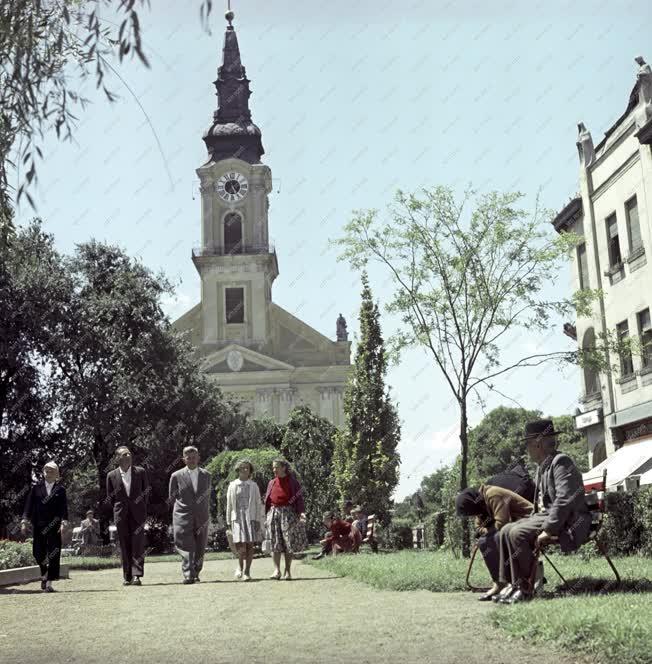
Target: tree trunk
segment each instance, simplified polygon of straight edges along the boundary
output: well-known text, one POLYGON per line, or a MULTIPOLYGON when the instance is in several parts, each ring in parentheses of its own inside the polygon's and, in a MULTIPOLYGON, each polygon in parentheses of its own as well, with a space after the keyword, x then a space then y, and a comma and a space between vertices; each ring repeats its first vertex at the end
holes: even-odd
MULTIPOLYGON (((460 403, 460 430, 461 452, 460 488, 460 492, 467 487, 468 443, 468 429, 467 406, 465 397, 460 403)), ((467 520, 463 518, 462 543, 462 556, 466 558, 470 557, 470 535, 467 520)))
POLYGON ((106 477, 108 470, 108 460, 102 435, 96 432, 94 443, 94 456, 96 464, 98 486, 99 492, 99 509, 100 533, 103 546, 110 544, 109 523, 112 516, 112 512, 111 505, 106 492, 106 477))

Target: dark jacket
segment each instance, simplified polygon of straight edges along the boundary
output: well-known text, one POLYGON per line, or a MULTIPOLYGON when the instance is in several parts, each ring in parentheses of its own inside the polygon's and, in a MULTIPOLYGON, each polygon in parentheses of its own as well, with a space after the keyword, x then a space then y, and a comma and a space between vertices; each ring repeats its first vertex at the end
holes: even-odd
POLYGON ((127 495, 119 467, 108 473, 106 481, 107 500, 113 509, 114 522, 117 526, 128 513, 139 523, 144 523, 147 515, 147 507, 150 489, 146 471, 140 466, 131 465, 131 481, 130 494, 127 495))
POLYGON ((48 497, 45 482, 46 481, 42 480, 32 486, 27 498, 23 514, 23 518, 30 521, 33 526, 60 525, 62 520, 68 520, 68 509, 66 492, 64 486, 56 480, 48 497))
POLYGON ((564 551, 571 551, 577 548, 587 540, 591 523, 591 516, 585 501, 585 495, 582 475, 568 455, 556 452, 553 457, 543 462, 537 470, 534 503, 534 513, 538 511, 538 496, 542 494, 546 517, 542 530, 551 535, 559 537, 560 548, 564 551))
MULTIPOLYGON (((305 512, 305 504, 303 496, 303 491, 301 485, 293 474, 289 474, 290 480, 290 491, 291 495, 289 501, 289 505, 292 506, 299 515, 305 512)), ((267 513, 271 507, 271 492, 275 480, 273 479, 269 481, 264 499, 265 511, 267 513)))

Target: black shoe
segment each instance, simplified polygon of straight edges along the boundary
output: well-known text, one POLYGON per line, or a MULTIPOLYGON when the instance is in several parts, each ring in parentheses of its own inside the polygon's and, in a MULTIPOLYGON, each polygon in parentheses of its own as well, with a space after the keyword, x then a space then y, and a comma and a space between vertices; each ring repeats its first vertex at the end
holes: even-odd
POLYGON ((50 585, 46 585, 44 589, 43 588, 44 592, 49 593, 56 592, 54 588, 50 585))
POLYGON ((132 579, 124 579, 123 582, 123 586, 128 586, 132 584, 132 579))
POLYGON ((492 601, 494 597, 495 597, 500 593, 490 593, 488 592, 483 594, 478 597, 478 601, 484 602, 488 601, 492 601))
POLYGON ((41 590, 45 590, 47 582, 47 579, 43 578, 42 577, 40 582, 41 590))
POLYGON ((182 582, 185 586, 186 585, 194 584, 195 580, 196 579, 190 578, 184 578, 182 582))
POLYGON ((194 579, 195 582, 198 583, 200 582, 200 579, 197 575, 194 579))
POLYGON ((516 587, 511 584, 507 584, 500 592, 492 597, 492 601, 496 603, 500 602, 510 596, 514 592, 516 591, 516 587))
POLYGON ((532 594, 523 590, 519 588, 507 598, 502 600, 501 599, 501 603, 510 605, 524 602, 528 601, 532 599, 532 594))
POLYGON ((131 585, 137 586, 141 586, 142 584, 140 578, 140 577, 135 576, 137 577, 134 577, 131 583, 131 585))

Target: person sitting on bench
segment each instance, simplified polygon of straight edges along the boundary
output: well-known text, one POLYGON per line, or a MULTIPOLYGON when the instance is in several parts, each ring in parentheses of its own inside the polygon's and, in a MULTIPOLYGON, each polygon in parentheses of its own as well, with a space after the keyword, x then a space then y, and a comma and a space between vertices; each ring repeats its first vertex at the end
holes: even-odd
POLYGON ((531 502, 514 492, 502 487, 487 485, 481 485, 479 489, 468 488, 459 493, 456 500, 456 511, 459 516, 465 517, 476 516, 477 533, 480 535, 477 544, 493 581, 492 587, 484 594, 479 597, 479 601, 488 601, 502 590, 506 583, 500 581, 498 535, 499 531, 507 524, 529 516, 532 512, 533 506, 531 502))
POLYGON ((529 580, 536 559, 535 550, 552 542, 558 543, 563 552, 574 551, 588 539, 591 523, 591 515, 586 504, 582 475, 571 458, 557 450, 556 438, 560 432, 555 431, 552 420, 543 419, 527 423, 523 439, 527 444, 527 450, 531 460, 537 464, 536 485, 533 515, 506 525, 499 531, 500 571, 500 581, 509 585, 494 599, 502 603, 512 604, 530 599, 533 595, 529 580))
POLYGON ((367 517, 362 510, 361 506, 357 505, 351 509, 351 515, 354 519, 352 525, 357 528, 360 532, 363 540, 366 536, 367 532, 367 517))
POLYGON ((333 555, 341 553, 350 552, 357 553, 362 540, 362 536, 359 530, 350 523, 342 519, 338 519, 334 513, 330 512, 326 512, 323 516, 324 525, 330 530, 330 536, 322 543, 329 544, 333 555))

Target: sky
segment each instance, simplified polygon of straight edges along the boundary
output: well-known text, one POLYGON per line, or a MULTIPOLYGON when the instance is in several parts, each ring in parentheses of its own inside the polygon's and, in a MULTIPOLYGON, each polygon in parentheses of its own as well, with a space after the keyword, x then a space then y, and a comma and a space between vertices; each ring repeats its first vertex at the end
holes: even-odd
MULTIPOLYGON (((262 161, 272 169, 273 191, 270 196, 269 233, 278 254, 280 274, 273 287, 273 300, 333 340, 338 313, 346 317, 351 339, 357 337, 360 281, 327 243, 338 236, 355 209, 385 208, 398 187, 410 191, 442 183, 458 191, 470 183, 479 191, 521 191, 531 207, 538 191, 544 207, 560 210, 578 190, 577 122, 584 121, 596 144, 624 110, 636 76, 635 55, 652 60, 650 34, 652 7, 649 2, 466 2, 421 0, 399 4, 382 0, 315 2, 231 0, 240 48, 252 92, 250 106, 254 122, 261 128, 265 154, 262 161)), ((154 270, 164 272, 176 285, 176 295, 163 304, 173 320, 199 301, 199 280, 191 259, 191 248, 200 242, 200 205, 196 169, 207 160, 202 136, 217 105, 213 83, 220 60, 226 22, 217 5, 211 19, 211 35, 200 27, 199 0, 153 0, 151 9, 141 11, 145 50, 152 68, 128 60, 118 66, 107 86, 121 97, 112 105, 88 83, 80 85, 91 103, 81 114, 73 143, 47 139, 34 198, 45 227, 63 252, 91 238, 117 244, 154 270)), ((402 421, 400 498, 416 490, 423 476, 452 461, 459 451, 458 414, 445 381, 427 354, 413 349, 387 375, 402 421)), ((521 405, 552 415, 573 414, 581 386, 577 369, 549 367, 519 370, 500 384, 501 391, 521 405)), ((518 333, 510 340, 509 354, 571 348, 559 322, 539 337, 518 333)), ((382 308, 392 293, 384 273, 371 269, 371 287, 382 308)), ((550 287, 570 295, 573 284, 568 267, 550 287)), ((24 224, 35 215, 25 202, 18 210, 17 221, 24 224)), ((384 337, 396 331, 396 320, 382 316, 384 337)), ((473 404, 470 415, 471 426, 482 418, 482 410, 473 404)), ((514 405, 504 397, 492 397, 488 406, 514 405)))

